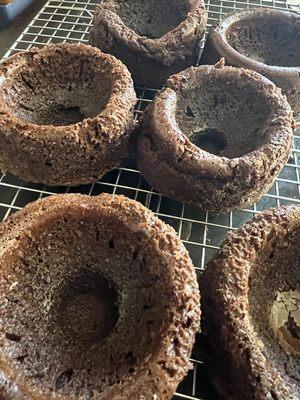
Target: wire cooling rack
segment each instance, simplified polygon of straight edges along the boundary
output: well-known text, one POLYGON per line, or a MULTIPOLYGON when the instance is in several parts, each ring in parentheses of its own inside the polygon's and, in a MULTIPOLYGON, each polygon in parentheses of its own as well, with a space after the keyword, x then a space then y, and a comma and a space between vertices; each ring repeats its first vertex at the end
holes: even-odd
MULTIPOLYGON (((213 255, 229 230, 237 229, 240 225, 254 215, 268 208, 285 204, 300 203, 300 131, 295 137, 294 149, 291 157, 270 191, 256 204, 249 208, 222 215, 209 212, 204 212, 192 207, 187 207, 178 202, 169 199, 155 192, 142 178, 134 165, 128 163, 123 167, 109 173, 100 181, 91 185, 74 188, 56 188, 24 182, 10 174, 0 176, 0 220, 5 219, 12 213, 37 199, 57 193, 74 192, 95 195, 105 192, 116 194, 122 194, 139 201, 152 210, 163 220, 174 227, 190 253, 198 274, 204 269, 207 262, 213 255)), ((88 36, 94 8, 101 0, 50 0, 35 17, 5 56, 6 57, 20 50, 26 50, 34 46, 38 47, 50 43, 56 43, 65 41, 88 43, 88 36)), ((180 385, 173 399, 207 400, 217 398, 209 381, 206 367, 201 355, 201 348, 202 342, 199 335, 192 357, 194 368, 180 385)), ((206 5, 209 13, 208 28, 223 15, 234 10, 253 7, 264 7, 294 10, 300 12, 300 0, 255 0, 237 1, 207 0, 206 5)), ((156 91, 145 87, 137 87, 138 101, 135 112, 136 119, 155 96, 156 91)))

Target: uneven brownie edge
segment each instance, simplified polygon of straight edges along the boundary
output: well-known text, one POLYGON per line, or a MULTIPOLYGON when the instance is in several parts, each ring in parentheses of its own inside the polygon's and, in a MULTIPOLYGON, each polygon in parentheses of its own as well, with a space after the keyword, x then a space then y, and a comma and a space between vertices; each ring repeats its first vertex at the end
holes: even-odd
POLYGON ((255 217, 236 231, 229 234, 216 257, 209 262, 206 269, 200 278, 200 288, 202 296, 202 330, 208 343, 206 358, 210 366, 214 371, 214 382, 222 399, 246 400, 254 399, 261 400, 266 399, 295 400, 299 398, 299 358, 286 352, 275 338, 266 318, 270 313, 272 304, 275 300, 277 291, 299 290, 299 253, 297 246, 300 230, 300 206, 283 206, 277 209, 270 209, 255 217), (263 287, 263 292, 257 292, 256 287, 263 287))
MULTIPOLYGON (((196 63, 200 54, 200 42, 205 30, 207 19, 207 12, 203 0, 178 0, 178 9, 185 8, 184 15, 168 32, 163 31, 156 37, 147 37, 147 33, 144 35, 131 27, 127 26, 128 18, 123 20, 118 8, 124 7, 123 3, 113 0, 106 0, 96 8, 93 21, 93 25, 90 32, 90 43, 106 52, 113 54, 127 65, 136 84, 146 84, 150 87, 160 88, 168 77, 196 63)), ((137 0, 131 0, 139 10, 144 11, 145 4, 139 5, 137 0)), ((169 17, 165 21, 172 18, 169 10, 169 17)), ((174 9, 173 2, 169 9, 174 9)), ((155 4, 155 11, 160 6, 155 4)), ((151 29, 153 21, 148 24, 151 29)), ((162 7, 166 3, 161 2, 162 7)))
MULTIPOLYGON (((272 81, 279 87, 281 87, 296 115, 300 114, 300 70, 299 61, 300 53, 297 47, 291 50, 292 36, 296 47, 299 34, 300 15, 291 11, 286 11, 264 8, 243 10, 228 14, 217 23, 211 27, 200 61, 201 64, 213 64, 223 57, 228 65, 252 69, 265 76, 272 81), (242 43, 235 43, 239 35, 246 34, 244 43, 256 43, 258 48, 268 33, 263 31, 259 33, 259 26, 266 30, 269 24, 275 26, 275 30, 270 28, 269 31, 270 38, 274 34, 274 39, 273 43, 278 43, 277 47, 273 51, 274 60, 264 59, 264 53, 256 55, 257 50, 249 48, 243 49, 242 43), (282 39, 282 44, 277 40, 275 35, 280 36, 287 34, 285 45, 282 39), (295 63, 290 60, 286 61, 288 56, 295 54, 295 63), (251 30, 247 30, 247 26, 251 26, 252 38, 246 36, 251 30), (235 30, 235 26, 238 26, 238 31, 235 30), (257 27, 258 34, 254 31, 257 27), (263 21, 262 25, 258 21, 263 21)), ((271 44, 265 48, 267 49, 271 48, 271 44)), ((272 54, 269 50, 268 58, 272 54)))
MULTIPOLYGON (((178 384, 186 374, 191 365, 189 359, 200 320, 200 298, 195 271, 188 253, 172 228, 155 217, 153 213, 138 203, 121 196, 104 195, 97 197, 78 195, 60 195, 37 201, 12 216, 0 225, 1 296, 6 298, 5 306, 2 310, 3 328, 1 333, 0 376, 1 399, 75 399, 81 394, 96 399, 171 399, 178 384), (47 298, 48 289, 58 282, 51 280, 59 265, 64 265, 64 254, 70 253, 71 275, 67 273, 70 268, 64 269, 68 282, 75 272, 77 256, 88 274, 92 267, 85 268, 84 260, 90 260, 88 254, 98 255, 103 274, 108 280, 112 279, 118 297, 119 319, 108 337, 86 349, 82 336, 84 329, 75 332, 79 336, 74 345, 67 342, 56 354, 55 344, 48 340, 48 336, 62 339, 55 323, 46 336, 44 344, 36 349, 34 344, 38 342, 47 326, 47 321, 42 319, 44 325, 36 328, 31 326, 31 318, 27 312, 27 289, 21 292, 15 288, 28 280, 30 268, 35 272, 30 281, 38 300, 39 287, 46 288, 43 296, 47 298), (113 369, 105 381, 101 375, 94 378, 93 363, 89 361, 89 369, 81 387, 82 373, 71 365, 67 368, 63 363, 69 352, 76 354, 78 348, 98 360, 108 348, 114 358, 120 349, 127 349, 124 359, 122 355, 107 364, 113 369), (37 371, 30 377, 27 372, 44 363, 42 357, 30 360, 37 350, 47 358, 54 357, 56 363, 62 363, 58 369, 53 361, 48 364, 45 376, 37 371), (51 269, 48 278, 41 273, 47 261, 42 258, 45 250, 50 252, 51 269), (11 320, 17 315, 18 307, 22 307, 22 315, 27 317, 27 324, 21 329, 22 322, 11 320), (108 257, 119 269, 115 275, 108 276, 112 269, 105 267, 105 261, 108 257), (40 267, 35 269, 33 260, 29 262, 34 248, 40 267), (57 234, 62 235, 62 241, 56 243, 52 238, 57 234), (130 280, 123 282, 122 274, 131 276, 130 280), (47 350, 45 343, 51 345, 51 355, 47 350), (56 266, 57 254, 60 254, 60 264, 56 266), (144 323, 149 327, 145 330, 139 331, 144 323), (37 328, 40 335, 30 336, 37 328), (118 329, 128 329, 117 336, 118 329), (24 269, 17 269, 20 261, 24 269), (56 370, 60 374, 49 377, 56 370), (126 315, 133 319, 126 322, 126 315), (42 279, 35 278, 40 272, 42 279), (114 373, 119 374, 114 381, 114 373), (75 382, 78 375, 81 380, 75 382), (73 239, 68 243, 68 236, 73 239), (132 307, 126 306, 133 302, 132 307)), ((50 304, 47 316, 55 316, 57 301, 50 304)), ((62 311, 60 319, 69 321, 69 314, 62 311)), ((84 357, 80 362, 84 372, 85 362, 84 357)), ((71 328, 67 322, 62 329, 71 328)), ((30 315, 41 312, 33 309, 30 315)))
MULTIPOLYGON (((252 71, 225 66, 222 62, 212 66, 202 66, 188 69, 179 74, 172 76, 145 111, 138 130, 137 149, 137 161, 144 178, 159 192, 188 204, 195 205, 203 209, 223 212, 249 206, 258 200, 267 192, 288 159, 292 148, 294 122, 289 104, 276 86, 262 76, 252 71), (220 126, 228 131, 225 137, 231 154, 226 154, 227 148, 221 150, 219 154, 213 154, 210 150, 197 145, 193 139, 193 130, 197 123, 201 132, 219 130, 214 124, 217 118, 220 126), (236 154, 243 146, 238 146, 235 137, 242 133, 247 141, 244 153, 236 154), (247 135, 243 124, 247 124, 247 130, 252 129, 256 120, 258 144, 249 140, 256 132, 247 135), (231 121, 234 127, 230 130, 226 120, 231 121), (229 87, 235 91, 234 99, 229 87), (229 86, 224 93, 223 85, 229 86), (227 118, 222 117, 224 108, 227 118), (198 114, 203 120, 197 122, 198 114), (219 92, 218 85, 223 89, 219 92), (224 128, 225 121, 228 126, 224 128)), ((225 133, 221 131, 220 137, 225 133)))
POLYGON ((48 45, 41 49, 34 49, 16 54, 0 64, 0 167, 4 173, 8 171, 27 181, 52 185, 71 185, 88 184, 96 181, 109 171, 120 165, 122 160, 130 153, 130 137, 134 127, 133 109, 136 102, 136 97, 130 73, 124 65, 114 57, 88 45, 62 44, 48 45))

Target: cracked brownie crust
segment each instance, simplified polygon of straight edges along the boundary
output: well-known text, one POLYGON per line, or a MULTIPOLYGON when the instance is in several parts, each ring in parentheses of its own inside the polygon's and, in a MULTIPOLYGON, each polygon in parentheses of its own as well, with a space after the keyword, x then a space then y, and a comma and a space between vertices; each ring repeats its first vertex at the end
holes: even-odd
POLYGON ((180 71, 197 62, 200 51, 200 40, 204 33, 207 17, 204 0, 192 0, 158 1, 150 0, 146 1, 136 0, 105 0, 97 7, 94 15, 93 26, 90 33, 90 43, 104 51, 113 54, 127 65, 133 77, 134 82, 140 84, 146 84, 151 87, 160 87, 169 76, 180 71))
POLYGON ((279 89, 267 79, 252 71, 225 66, 221 62, 213 66, 203 66, 189 69, 171 77, 144 113, 140 127, 137 148, 137 159, 139 168, 147 181, 159 192, 188 204, 192 204, 207 210, 226 211, 247 206, 255 202, 268 191, 280 171, 288 159, 292 148, 294 123, 290 107, 279 89))
POLYGON ((63 43, 19 53, 2 62, 0 66, 0 167, 4 172, 8 171, 25 180, 50 185, 72 185, 87 184, 96 181, 108 171, 120 165, 121 160, 129 154, 129 138, 134 126, 133 117, 133 109, 136 102, 136 98, 130 74, 125 66, 113 57, 89 46, 63 43))
POLYGON ((199 291, 194 268, 186 250, 173 229, 155 217, 153 213, 138 203, 121 196, 105 195, 97 197, 78 195, 57 195, 33 203, 0 225, 0 314, 1 320, 0 345, 0 398, 6 400, 66 400, 89 399, 109 400, 113 399, 136 400, 171 399, 176 388, 190 367, 189 359, 200 319, 199 291))
POLYGON ((200 279, 203 312, 202 329, 211 348, 207 355, 209 362, 216 372, 215 383, 220 393, 221 398, 236 400, 263 400, 267 399, 286 400, 296 400, 300 398, 300 361, 299 357, 300 341, 300 254, 299 250, 300 228, 300 206, 282 206, 281 208, 268 210, 252 219, 234 233, 230 233, 216 257, 210 262, 200 279))

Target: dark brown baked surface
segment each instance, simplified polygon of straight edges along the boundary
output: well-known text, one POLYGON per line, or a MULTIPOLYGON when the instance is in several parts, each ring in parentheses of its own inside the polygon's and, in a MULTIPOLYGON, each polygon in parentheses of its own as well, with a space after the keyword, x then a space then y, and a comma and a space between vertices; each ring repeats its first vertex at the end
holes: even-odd
POLYGON ((53 185, 73 185, 86 184, 96 181, 108 171, 120 165, 122 159, 129 154, 129 138, 133 128, 133 108, 136 102, 136 98, 131 77, 126 67, 114 57, 103 53, 98 49, 89 46, 63 43, 19 53, 2 62, 0 66, 0 167, 3 172, 10 171, 24 180, 53 185))
POLYGON ((300 15, 292 12, 263 8, 243 10, 226 15, 217 23, 210 30, 201 59, 201 64, 214 64, 223 56, 228 65, 252 69, 267 77, 283 90, 296 114, 300 114, 300 15))
POLYGON ((268 191, 280 171, 288 159, 291 151, 293 139, 293 120, 290 107, 279 89, 267 79, 252 71, 225 66, 220 63, 215 66, 203 66, 189 69, 169 79, 165 88, 160 91, 150 106, 146 109, 141 123, 137 147, 137 159, 139 168, 147 181, 159 192, 188 204, 192 204, 207 210, 226 211, 247 206, 255 202, 268 191))
POLYGON ((222 399, 243 400, 263 400, 267 399, 288 400, 296 400, 300 398, 300 280, 299 270, 300 260, 299 242, 300 236, 300 206, 282 206, 281 208, 268 210, 258 215, 235 232, 230 234, 217 255, 208 265, 200 280, 200 287, 202 298, 202 329, 211 347, 208 357, 211 364, 216 370, 215 382, 222 399))
POLYGON ((207 19, 207 14, 203 0, 127 0, 123 1, 117 0, 104 0, 95 10, 93 25, 90 34, 90 43, 104 51, 113 54, 127 65, 133 77, 134 82, 138 84, 146 84, 151 87, 161 87, 168 77, 196 63, 200 53, 200 40, 203 35, 207 19))
POLYGON ((190 366, 189 358, 200 319, 199 294, 195 271, 188 253, 172 228, 156 218, 154 214, 138 203, 121 196, 105 195, 97 197, 78 195, 57 195, 35 202, 18 212, 0 225, 0 315, 1 321, 0 344, 0 397, 5 400, 82 399, 132 399, 170 399, 179 383, 186 374, 190 366))

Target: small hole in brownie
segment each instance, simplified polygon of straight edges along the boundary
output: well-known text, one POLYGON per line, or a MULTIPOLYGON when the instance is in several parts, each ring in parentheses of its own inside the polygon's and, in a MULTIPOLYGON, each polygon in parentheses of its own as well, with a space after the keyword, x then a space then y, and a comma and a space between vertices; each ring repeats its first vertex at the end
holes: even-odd
POLYGON ((72 377, 73 373, 73 369, 69 368, 62 372, 57 378, 55 382, 55 391, 57 391, 62 388, 68 383, 69 383, 72 377))
POLYGON ((198 147, 212 154, 219 155, 221 151, 225 149, 227 144, 225 136, 220 132, 215 129, 211 128, 207 128, 202 131, 192 134, 188 139, 198 147))
POLYGON ((272 399, 277 400, 279 400, 277 393, 272 389, 270 392, 270 393, 272 397, 272 399))
POLYGON ((195 115, 191 107, 189 106, 187 106, 186 110, 186 114, 189 118, 190 117, 194 118, 195 116, 195 115))
POLYGON ((135 260, 139 257, 138 256, 139 253, 137 249, 135 249, 132 256, 132 259, 135 260))
POLYGON ((186 322, 185 324, 185 328, 187 329, 191 327, 193 320, 193 319, 189 317, 186 322))
POLYGON ((23 354, 25 355, 21 355, 16 358, 17 361, 21 363, 23 363, 26 357, 28 357, 28 354, 23 354))
POLYGON ((110 249, 114 249, 115 247, 114 240, 112 237, 109 242, 109 247, 110 249))
POLYGON ((21 341, 21 337, 22 338, 19 334, 12 332, 6 332, 5 335, 6 339, 17 342, 21 341))

